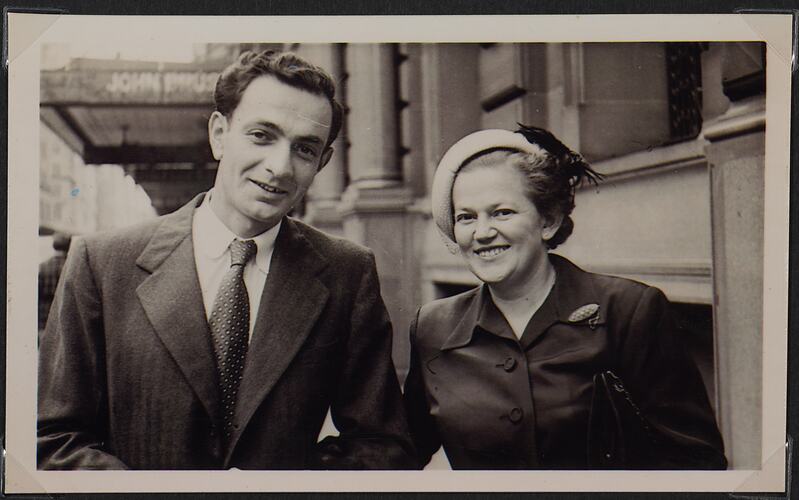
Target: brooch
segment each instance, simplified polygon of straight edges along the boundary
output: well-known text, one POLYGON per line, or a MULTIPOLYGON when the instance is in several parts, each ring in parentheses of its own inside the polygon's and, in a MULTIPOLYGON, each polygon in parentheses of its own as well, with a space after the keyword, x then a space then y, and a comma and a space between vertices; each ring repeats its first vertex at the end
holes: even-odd
POLYGON ((599 305, 595 303, 587 304, 580 307, 575 310, 569 315, 568 320, 571 323, 577 323, 589 319, 589 326, 592 330, 596 329, 599 318, 598 313, 599 309, 599 305))

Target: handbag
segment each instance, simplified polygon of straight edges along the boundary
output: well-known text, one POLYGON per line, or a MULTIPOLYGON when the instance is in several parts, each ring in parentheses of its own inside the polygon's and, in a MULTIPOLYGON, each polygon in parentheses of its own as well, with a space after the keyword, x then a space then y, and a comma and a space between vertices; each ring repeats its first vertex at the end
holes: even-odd
POLYGON ((587 443, 588 465, 590 469, 657 469, 660 444, 651 426, 636 404, 619 377, 608 370, 595 374, 593 381, 594 387, 591 405, 587 443))

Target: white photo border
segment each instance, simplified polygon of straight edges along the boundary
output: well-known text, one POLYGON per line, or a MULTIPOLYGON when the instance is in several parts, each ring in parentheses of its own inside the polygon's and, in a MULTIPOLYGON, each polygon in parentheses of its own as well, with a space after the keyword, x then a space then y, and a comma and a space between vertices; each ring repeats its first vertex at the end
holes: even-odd
POLYGON ((476 16, 194 17, 80 16, 9 13, 8 173, 6 439, 4 493, 119 492, 210 492, 447 491, 502 492, 675 491, 775 492, 785 491, 786 435, 789 192, 792 37, 793 21, 791 15, 764 14, 476 16), (36 348, 37 260, 29 250, 36 247, 38 221, 39 83, 40 52, 42 43, 66 43, 77 40, 107 44, 132 39, 160 44, 218 42, 302 42, 307 43, 442 42, 735 41, 765 41, 767 46, 766 146, 763 332, 763 393, 762 466, 761 470, 632 472, 516 471, 426 471, 322 472, 300 471, 36 471, 36 348))

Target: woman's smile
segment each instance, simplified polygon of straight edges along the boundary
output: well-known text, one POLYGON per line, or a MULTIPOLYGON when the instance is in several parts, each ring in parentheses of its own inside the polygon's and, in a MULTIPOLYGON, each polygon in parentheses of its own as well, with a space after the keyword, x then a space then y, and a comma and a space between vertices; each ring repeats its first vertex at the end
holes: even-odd
POLYGON ((511 247, 508 245, 500 245, 498 246, 482 247, 475 250, 474 253, 479 257, 483 259, 489 260, 494 258, 502 254, 511 247))

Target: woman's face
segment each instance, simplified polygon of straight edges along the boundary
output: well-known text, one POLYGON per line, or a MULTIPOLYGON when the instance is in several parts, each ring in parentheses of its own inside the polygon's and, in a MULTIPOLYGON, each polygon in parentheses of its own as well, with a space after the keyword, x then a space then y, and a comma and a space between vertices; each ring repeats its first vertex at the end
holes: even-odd
POLYGON ((454 230, 456 241, 470 269, 477 277, 497 290, 524 293, 527 285, 533 282, 536 275, 548 265, 547 251, 545 240, 551 238, 557 230, 557 225, 548 225, 525 193, 525 177, 516 167, 503 161, 500 165, 488 166, 475 165, 468 167, 457 175, 453 188, 454 230))

